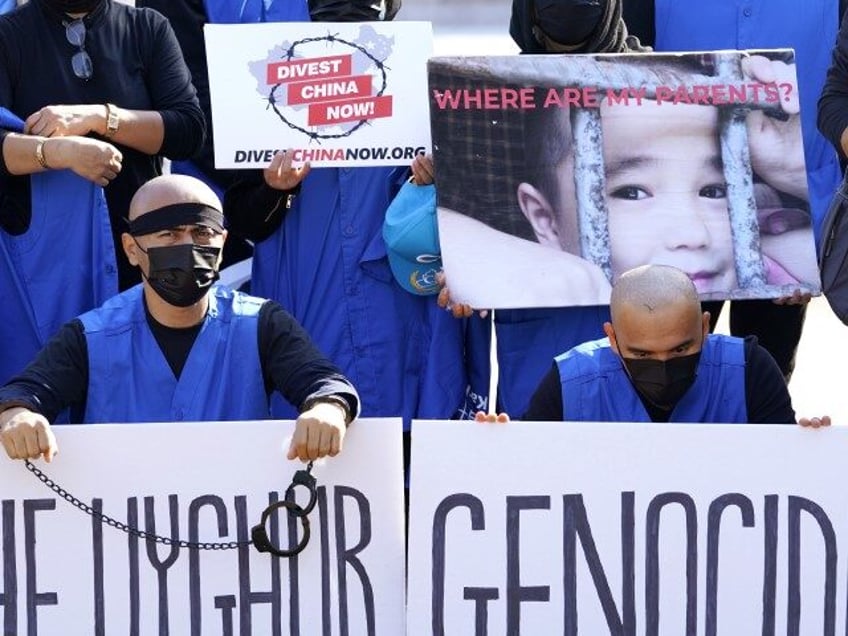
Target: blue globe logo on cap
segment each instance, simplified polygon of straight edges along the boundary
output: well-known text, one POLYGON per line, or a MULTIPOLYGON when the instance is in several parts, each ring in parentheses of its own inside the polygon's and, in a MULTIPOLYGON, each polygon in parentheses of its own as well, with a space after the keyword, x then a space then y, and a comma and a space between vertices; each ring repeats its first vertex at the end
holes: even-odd
POLYGON ((415 294, 428 295, 438 292, 438 287, 436 279, 436 275, 442 266, 441 257, 437 254, 422 254, 415 258, 417 262, 427 267, 420 269, 413 270, 410 274, 408 282, 415 294))
POLYGON ((386 244, 388 260, 395 279, 402 287, 411 293, 419 295, 430 295, 438 293, 439 289, 435 275, 442 269, 437 224, 435 186, 420 186, 406 182, 387 210, 383 228, 383 236, 386 244))

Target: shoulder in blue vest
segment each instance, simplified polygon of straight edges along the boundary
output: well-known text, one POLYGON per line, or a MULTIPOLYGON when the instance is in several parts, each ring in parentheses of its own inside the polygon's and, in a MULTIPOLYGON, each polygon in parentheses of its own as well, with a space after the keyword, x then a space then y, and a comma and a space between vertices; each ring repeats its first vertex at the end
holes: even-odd
MULTIPOLYGON (((607 338, 583 344, 557 357, 556 362, 560 376, 565 421, 634 422, 650 422, 650 418, 628 376, 619 357, 612 350, 607 338)), ((747 423, 747 411, 745 391, 745 371, 744 340, 729 336, 711 334, 707 337, 702 350, 695 381, 671 413, 669 422, 728 423, 747 423)))
POLYGON ((101 307, 81 316, 88 350, 89 384, 83 423, 100 423, 198 421, 261 419, 269 417, 268 397, 264 385, 258 347, 258 315, 264 300, 217 286, 209 296, 209 309, 179 379, 175 377, 148 325, 143 299, 143 287, 139 285, 111 299, 101 307))

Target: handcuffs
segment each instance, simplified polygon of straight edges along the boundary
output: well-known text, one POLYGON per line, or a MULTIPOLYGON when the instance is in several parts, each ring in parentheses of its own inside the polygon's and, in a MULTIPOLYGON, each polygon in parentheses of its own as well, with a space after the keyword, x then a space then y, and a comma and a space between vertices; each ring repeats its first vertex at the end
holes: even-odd
POLYGON ((283 499, 270 505, 263 511, 260 523, 251 529, 251 538, 254 546, 258 551, 263 553, 267 552, 279 557, 291 557, 295 556, 304 550, 310 539, 311 533, 308 515, 314 508, 317 502, 317 480, 311 473, 314 462, 310 461, 305 470, 301 469, 295 472, 291 484, 287 489, 283 499), (289 515, 300 519, 303 532, 301 540, 293 547, 286 549, 274 545, 269 538, 266 525, 271 514, 281 508, 287 509, 289 515), (294 492, 297 486, 302 486, 308 489, 310 496, 309 500, 305 507, 301 507, 295 500, 294 492))

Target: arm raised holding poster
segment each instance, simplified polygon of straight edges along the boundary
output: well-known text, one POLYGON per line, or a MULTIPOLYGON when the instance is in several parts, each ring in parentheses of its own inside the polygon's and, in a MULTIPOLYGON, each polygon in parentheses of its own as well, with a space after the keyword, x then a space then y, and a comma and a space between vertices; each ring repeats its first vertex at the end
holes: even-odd
POLYGON ((82 423, 246 420, 269 418, 269 394, 275 389, 301 408, 288 456, 306 461, 339 453, 347 426, 359 413, 359 398, 351 383, 319 352, 296 320, 274 303, 215 286, 226 234, 220 202, 207 185, 191 177, 172 175, 151 180, 137 192, 130 209, 130 231, 123 236, 124 248, 131 263, 141 268, 145 282, 64 326, 25 371, 0 390, 0 435, 7 454, 13 458, 52 458, 57 448, 48 423, 69 406, 72 421, 82 423))

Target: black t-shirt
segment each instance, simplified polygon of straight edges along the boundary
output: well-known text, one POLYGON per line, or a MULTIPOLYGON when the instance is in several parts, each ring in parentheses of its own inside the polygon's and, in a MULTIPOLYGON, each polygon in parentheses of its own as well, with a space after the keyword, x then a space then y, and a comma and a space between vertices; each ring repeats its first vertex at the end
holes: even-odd
MULTIPOLYGON (((138 270, 130 266, 123 253, 120 242, 131 198, 141 185, 162 172, 162 155, 174 159, 187 159, 201 149, 205 134, 205 121, 177 41, 166 19, 155 11, 130 7, 109 0, 83 19, 86 26, 85 48, 92 60, 94 72, 91 80, 78 79, 72 71, 71 58, 78 49, 67 41, 63 22, 66 18, 47 7, 39 0, 31 0, 27 4, 0 18, 0 104, 24 120, 31 114, 48 105, 99 104, 112 103, 123 109, 159 111, 164 123, 164 141, 159 155, 151 156, 117 144, 123 156, 123 167, 118 176, 105 188, 119 268, 119 284, 123 290, 139 281, 138 270)), ((0 152, 0 227, 12 233, 21 233, 29 226, 30 206, 29 176, 17 177, 9 175, 0 152)))
MULTIPOLYGON (((751 336, 744 338, 745 372, 745 397, 749 423, 796 423, 795 415, 783 375, 771 355, 757 343, 756 337, 751 336)), ((551 369, 542 380, 532 398, 527 411, 521 418, 526 421, 564 421, 563 410, 562 390, 558 368, 555 362, 551 369)), ((641 399, 653 422, 667 422, 669 414, 653 407, 641 399)))

